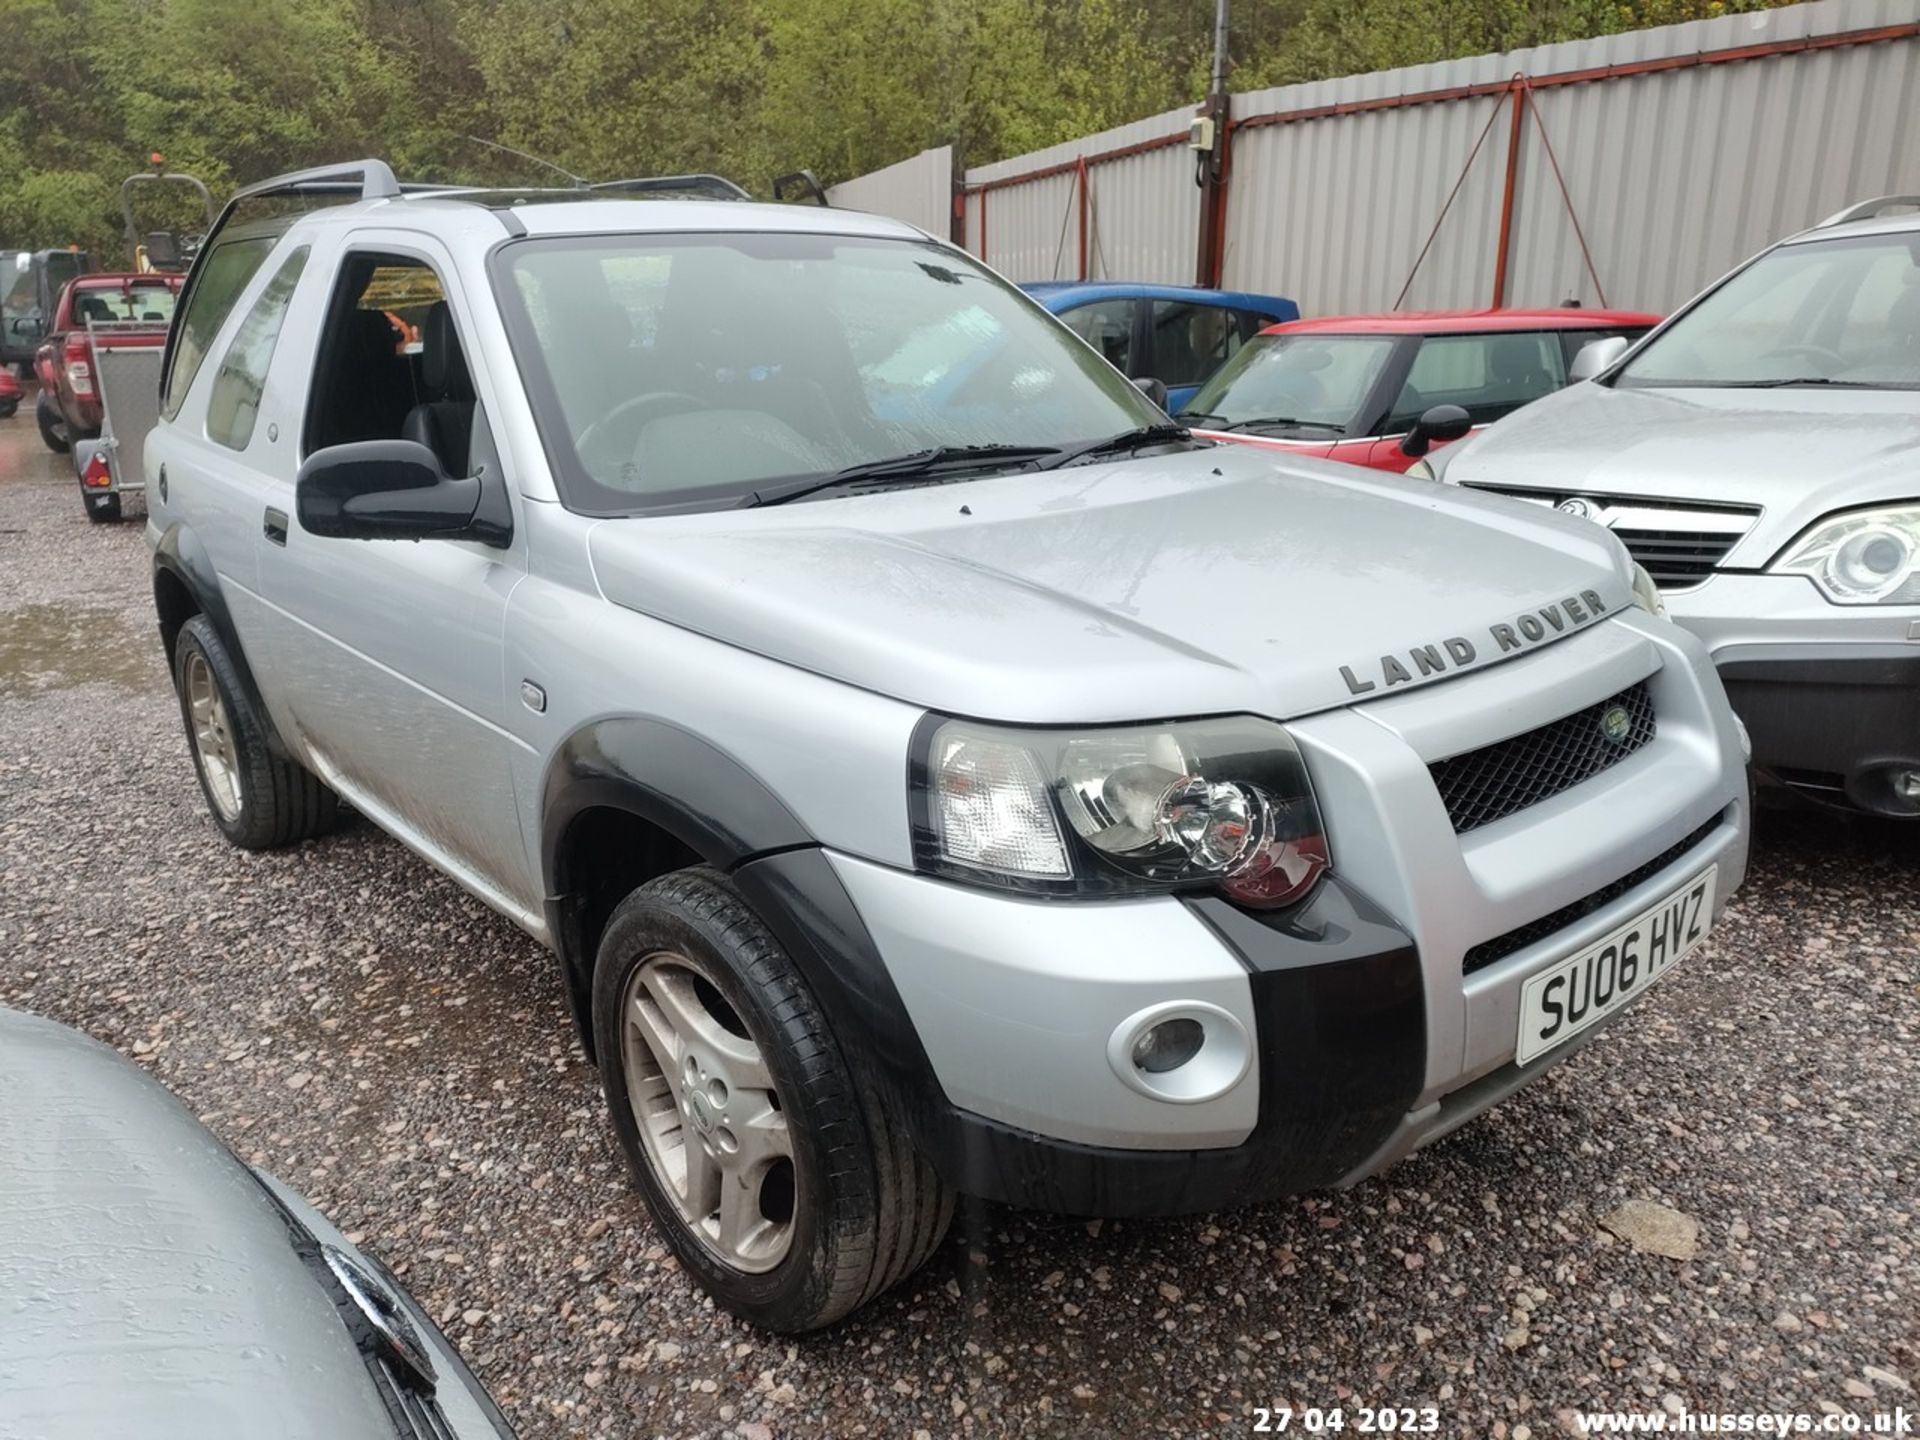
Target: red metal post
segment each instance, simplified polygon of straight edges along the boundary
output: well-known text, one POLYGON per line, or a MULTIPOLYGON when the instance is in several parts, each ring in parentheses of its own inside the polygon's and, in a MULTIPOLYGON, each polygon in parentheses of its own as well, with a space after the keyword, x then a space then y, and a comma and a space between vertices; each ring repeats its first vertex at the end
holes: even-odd
POLYGON ((1511 83, 1511 117, 1491 304, 1496 310, 1506 303, 1507 286, 1514 207, 1518 174, 1519 149, 1526 96, 1524 77, 1516 76, 1511 83))
POLYGON ((1090 183, 1087 163, 1083 155, 1077 163, 1078 219, 1078 276, 1083 281, 1089 278, 1089 223, 1090 183))

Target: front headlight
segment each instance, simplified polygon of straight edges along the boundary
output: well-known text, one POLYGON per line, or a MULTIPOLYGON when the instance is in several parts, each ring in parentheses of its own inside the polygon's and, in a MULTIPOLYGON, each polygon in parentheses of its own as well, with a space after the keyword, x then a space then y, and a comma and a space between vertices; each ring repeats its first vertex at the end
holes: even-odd
POLYGON ((929 716, 912 774, 916 863, 929 873, 1038 894, 1134 895, 1211 888, 1253 908, 1286 905, 1303 897, 1330 864, 1326 840, 1300 753, 1285 729, 1270 721, 1246 717, 1068 731, 1020 729, 929 716))
POLYGON ((1906 505, 1852 513, 1821 521, 1788 548, 1770 568, 1777 573, 1806 574, 1831 603, 1851 605, 1882 604, 1920 604, 1920 505, 1906 505))
POLYGON ((1667 613, 1663 598, 1657 584, 1644 566, 1636 562, 1633 566, 1632 600, 1637 606, 1657 617, 1664 618, 1667 613))

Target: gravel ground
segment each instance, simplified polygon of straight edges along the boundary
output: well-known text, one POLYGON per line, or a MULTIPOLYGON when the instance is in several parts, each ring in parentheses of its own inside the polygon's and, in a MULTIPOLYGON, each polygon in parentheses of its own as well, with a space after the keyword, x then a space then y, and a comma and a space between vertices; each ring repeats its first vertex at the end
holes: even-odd
POLYGON ((1446 1435, 1535 1437, 1569 1432, 1572 1407, 1892 1411, 1920 1406, 1920 1223, 1920 831, 1804 815, 1765 817, 1754 869, 1717 937, 1589 1050, 1487 1118, 1358 1190, 1209 1218, 1103 1226, 977 1209, 921 1274, 833 1333, 797 1342, 761 1336, 713 1309, 678 1275, 626 1180, 546 953, 366 824, 286 854, 248 855, 227 848, 204 815, 153 630, 140 526, 88 527, 65 465, 40 450, 29 412, 0 426, 0 1001, 69 1022, 135 1056, 247 1159, 274 1169, 395 1266, 471 1359, 525 1435, 1184 1435, 1249 1433, 1254 1407, 1432 1403, 1446 1435), (1673 1207, 1698 1225, 1693 1259, 1638 1252, 1599 1223, 1629 1200, 1673 1207))

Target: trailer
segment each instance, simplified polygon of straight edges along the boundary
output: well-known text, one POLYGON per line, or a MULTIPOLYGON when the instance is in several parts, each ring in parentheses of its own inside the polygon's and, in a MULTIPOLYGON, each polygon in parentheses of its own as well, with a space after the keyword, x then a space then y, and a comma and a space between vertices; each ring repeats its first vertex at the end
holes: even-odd
POLYGON ((141 461, 145 439, 158 421, 160 382, 164 351, 155 341, 152 323, 90 320, 87 329, 92 354, 93 376, 102 408, 102 428, 97 438, 75 440, 71 453, 87 519, 95 524, 121 520, 124 496, 138 493, 144 502, 145 479, 141 461))

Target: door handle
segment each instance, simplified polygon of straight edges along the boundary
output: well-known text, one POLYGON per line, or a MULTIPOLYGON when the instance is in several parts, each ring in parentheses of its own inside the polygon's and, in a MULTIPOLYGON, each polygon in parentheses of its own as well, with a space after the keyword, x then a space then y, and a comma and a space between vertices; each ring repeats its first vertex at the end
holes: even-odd
POLYGON ((288 518, 285 512, 275 508, 268 508, 265 512, 263 529, 266 540, 283 547, 287 544, 288 518))

